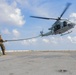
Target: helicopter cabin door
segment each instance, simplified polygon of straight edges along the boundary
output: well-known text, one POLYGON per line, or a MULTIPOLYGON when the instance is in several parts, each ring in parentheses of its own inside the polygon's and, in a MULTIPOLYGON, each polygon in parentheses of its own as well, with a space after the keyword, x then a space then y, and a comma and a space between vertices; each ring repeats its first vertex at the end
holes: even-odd
POLYGON ((61 28, 61 26, 62 25, 58 24, 54 26, 54 33, 57 34, 58 34, 58 30, 62 29, 61 28))

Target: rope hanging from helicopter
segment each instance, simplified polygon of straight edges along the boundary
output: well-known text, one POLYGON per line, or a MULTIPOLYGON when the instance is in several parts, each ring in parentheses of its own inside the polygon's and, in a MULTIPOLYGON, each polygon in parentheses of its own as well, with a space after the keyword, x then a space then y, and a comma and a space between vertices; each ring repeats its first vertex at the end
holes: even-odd
POLYGON ((9 42, 18 41, 27 40, 36 38, 41 37, 39 36, 41 35, 29 38, 21 39, 9 40, 5 40, 2 42, 9 42))

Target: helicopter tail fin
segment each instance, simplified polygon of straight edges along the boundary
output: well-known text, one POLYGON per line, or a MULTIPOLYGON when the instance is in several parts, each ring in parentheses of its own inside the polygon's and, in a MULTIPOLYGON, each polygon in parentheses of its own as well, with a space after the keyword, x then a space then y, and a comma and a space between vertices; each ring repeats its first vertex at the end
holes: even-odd
POLYGON ((43 31, 40 31, 40 36, 43 36, 43 31))

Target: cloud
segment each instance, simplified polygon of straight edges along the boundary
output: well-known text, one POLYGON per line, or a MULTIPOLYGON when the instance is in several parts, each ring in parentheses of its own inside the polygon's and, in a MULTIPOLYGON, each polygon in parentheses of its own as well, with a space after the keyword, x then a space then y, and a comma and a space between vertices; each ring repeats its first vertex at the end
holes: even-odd
POLYGON ((9 24, 20 26, 21 26, 25 23, 24 18, 24 17, 21 12, 21 9, 17 7, 17 6, 16 2, 12 2, 12 4, 9 4, 5 1, 0 1, 0 21, 2 24, 6 24, 4 23, 9 24))
POLYGON ((71 13, 70 16, 70 20, 75 23, 76 23, 76 13, 71 13))
POLYGON ((60 38, 51 37, 51 41, 53 44, 57 44, 59 39, 60 38))
POLYGON ((14 29, 13 30, 12 32, 15 37, 19 37, 20 36, 20 32, 18 30, 14 29))
POLYGON ((38 40, 36 39, 29 39, 31 40, 27 40, 32 43, 32 42, 36 42, 38 40))
POLYGON ((12 21, 13 19, 13 22, 17 25, 22 26, 25 22, 24 20, 23 22, 23 17, 25 16, 21 16, 21 10, 18 8, 17 7, 14 11, 16 12, 10 14, 9 16, 12 21))
POLYGON ((67 37, 69 41, 70 40, 71 43, 76 43, 76 36, 74 37, 69 36, 67 37))
POLYGON ((76 17, 76 13, 73 13, 69 16, 72 17, 76 17))
POLYGON ((37 42, 37 39, 32 39, 28 40, 25 40, 20 43, 23 45, 28 45, 33 44, 37 42))
POLYGON ((3 34, 11 34, 9 30, 7 28, 1 31, 3 34))
POLYGON ((51 42, 47 39, 42 39, 43 42, 47 43, 51 42))
POLYGON ((27 6, 25 8, 30 6, 29 0, 12 0, 15 1, 23 7, 23 6, 27 6))
POLYGON ((42 40, 43 42, 48 43, 57 44, 58 42, 57 43, 58 39, 54 37, 50 37, 52 38, 47 39, 49 38, 43 39, 42 40))
POLYGON ((45 16, 50 17, 48 16, 52 13, 48 12, 49 10, 48 6, 50 5, 46 2, 44 1, 46 0, 13 0, 15 1, 20 4, 20 5, 22 8, 26 8, 30 13, 31 11, 31 15, 33 13, 35 15, 41 16, 45 16))

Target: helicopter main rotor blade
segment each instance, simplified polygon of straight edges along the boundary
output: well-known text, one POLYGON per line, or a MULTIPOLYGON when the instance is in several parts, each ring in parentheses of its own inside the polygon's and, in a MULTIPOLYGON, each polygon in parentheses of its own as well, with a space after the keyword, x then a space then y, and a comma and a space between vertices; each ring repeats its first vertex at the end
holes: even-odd
POLYGON ((64 15, 64 14, 71 4, 72 3, 67 3, 66 7, 65 8, 60 16, 61 17, 56 18, 52 18, 42 17, 35 16, 31 16, 29 17, 36 18, 49 20, 58 20, 56 21, 61 20, 65 20, 60 18, 64 15))
POLYGON ((52 18, 42 17, 35 16, 31 16, 29 17, 36 18, 42 19, 51 20, 58 20, 56 18, 52 18))
POLYGON ((61 18, 64 14, 71 4, 72 3, 67 3, 67 4, 64 10, 60 16, 59 19, 61 19, 61 18))

